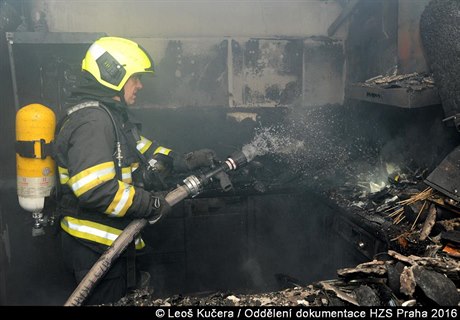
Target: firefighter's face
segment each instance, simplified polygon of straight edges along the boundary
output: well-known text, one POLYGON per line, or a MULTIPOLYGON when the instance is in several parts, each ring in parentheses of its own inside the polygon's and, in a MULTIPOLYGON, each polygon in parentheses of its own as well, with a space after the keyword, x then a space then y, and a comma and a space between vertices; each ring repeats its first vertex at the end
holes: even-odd
POLYGON ((143 86, 141 82, 140 76, 136 75, 132 75, 128 80, 124 86, 124 98, 126 102, 127 105, 131 105, 135 103, 137 91, 143 88, 143 86))

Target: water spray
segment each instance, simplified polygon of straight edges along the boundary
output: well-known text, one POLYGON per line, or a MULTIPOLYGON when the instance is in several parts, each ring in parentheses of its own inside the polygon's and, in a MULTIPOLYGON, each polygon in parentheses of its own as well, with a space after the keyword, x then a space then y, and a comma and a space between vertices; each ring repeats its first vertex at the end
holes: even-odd
POLYGON ((248 161, 252 161, 254 157, 269 154, 274 154, 288 156, 294 156, 305 147, 304 142, 293 138, 286 128, 280 127, 266 127, 264 128, 259 128, 255 136, 251 142, 242 147, 242 152, 246 157, 248 161))
MULTIPOLYGON (((98 281, 104 276, 111 266, 133 240, 136 235, 149 223, 146 219, 136 219, 131 222, 116 239, 113 243, 102 255, 82 280, 66 302, 64 306, 80 306, 86 299, 98 281)), ((229 186, 229 179, 224 179, 227 172, 234 171, 245 165, 254 158, 255 155, 247 153, 252 157, 250 159, 243 151, 236 151, 224 161, 217 166, 202 174, 198 175, 191 175, 184 179, 184 184, 178 187, 167 194, 165 199, 171 207, 188 197, 198 195, 204 188, 208 184, 212 181, 214 177, 219 178, 224 191, 231 189, 231 183, 229 186)), ((152 223, 158 222, 159 218, 152 223)))

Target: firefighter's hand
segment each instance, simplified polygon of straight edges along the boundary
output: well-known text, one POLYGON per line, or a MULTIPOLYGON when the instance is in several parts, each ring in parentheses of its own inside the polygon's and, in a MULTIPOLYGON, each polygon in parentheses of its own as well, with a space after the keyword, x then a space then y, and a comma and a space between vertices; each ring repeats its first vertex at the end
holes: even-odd
POLYGON ((151 193, 150 202, 150 212, 149 212, 147 217, 145 218, 148 220, 149 224, 154 224, 164 216, 171 211, 171 207, 167 201, 165 199, 167 192, 153 192, 151 193))
POLYGON ((189 170, 198 169, 196 168, 205 167, 209 167, 213 165, 217 160, 217 156, 214 150, 208 149, 201 149, 185 154, 184 159, 187 166, 189 170))

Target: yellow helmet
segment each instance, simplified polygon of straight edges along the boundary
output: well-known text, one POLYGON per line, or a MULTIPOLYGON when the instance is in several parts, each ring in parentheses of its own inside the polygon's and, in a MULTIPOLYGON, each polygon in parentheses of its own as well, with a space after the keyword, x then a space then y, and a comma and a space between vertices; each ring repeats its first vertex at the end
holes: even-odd
POLYGON ((140 73, 154 73, 153 65, 153 61, 145 50, 136 43, 128 39, 116 37, 102 37, 94 42, 88 50, 85 57, 82 62, 82 69, 92 74, 97 81, 104 86, 119 92, 123 87, 127 81, 133 74, 140 73))

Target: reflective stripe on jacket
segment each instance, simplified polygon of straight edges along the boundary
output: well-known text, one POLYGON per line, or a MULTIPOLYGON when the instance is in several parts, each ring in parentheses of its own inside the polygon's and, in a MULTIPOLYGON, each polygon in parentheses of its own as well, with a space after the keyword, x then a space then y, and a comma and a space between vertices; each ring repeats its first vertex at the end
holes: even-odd
MULTIPOLYGON (((55 144, 55 150, 61 186, 64 195, 75 199, 75 206, 67 206, 63 212, 64 217, 61 221, 62 229, 73 236, 106 246, 110 245, 127 225, 136 217, 147 215, 150 210, 150 193, 142 188, 133 177, 133 173, 139 166, 142 160, 139 152, 149 159, 157 153, 168 155, 172 150, 160 146, 159 144, 137 134, 135 126, 125 116, 121 105, 107 106, 118 130, 116 130, 109 114, 95 103, 91 107, 73 108, 73 112, 64 121, 56 137, 55 144), (120 140, 121 157, 117 157, 117 132, 120 140)), ((140 238, 135 245, 138 250, 144 247, 144 242, 140 238)))
MULTIPOLYGON (((77 219, 69 216, 66 216, 61 219, 61 228, 68 233, 73 236, 82 239, 88 240, 108 246, 111 246, 115 240, 123 231, 115 228, 114 228, 98 223, 86 220, 77 219)), ((137 236, 135 240, 135 247, 139 250, 145 247, 145 243, 140 236, 137 236)))

